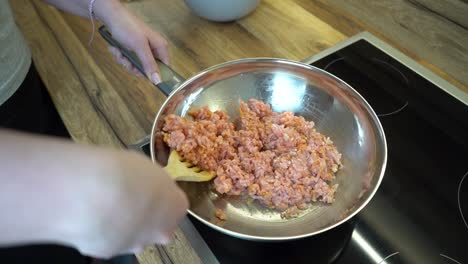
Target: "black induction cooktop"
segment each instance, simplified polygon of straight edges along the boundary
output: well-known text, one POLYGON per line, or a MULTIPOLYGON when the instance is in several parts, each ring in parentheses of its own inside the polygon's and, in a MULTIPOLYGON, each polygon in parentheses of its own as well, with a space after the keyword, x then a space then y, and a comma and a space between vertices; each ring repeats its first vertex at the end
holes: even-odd
POLYGON ((288 242, 265 243, 242 240, 225 235, 204 225, 195 219, 189 218, 218 261, 224 263, 382 263, 468 263, 468 179, 466 179, 468 168, 468 108, 465 101, 466 95, 399 53, 392 53, 381 47, 369 33, 333 48, 318 56, 312 57, 305 62, 331 73, 349 84, 360 93, 376 112, 385 131, 388 147, 387 169, 379 190, 369 204, 356 216, 338 227, 316 236, 288 242))
POLYGON ((398 60, 365 39, 361 39, 316 61, 312 65, 323 69, 342 79, 356 89, 369 103, 378 115, 385 132, 388 146, 388 156, 387 167, 383 181, 378 191, 370 203, 354 219, 356 224, 349 242, 335 263, 468 263, 468 226, 466 222, 468 215, 468 180, 464 180, 468 170, 468 108, 462 97, 457 98, 450 94, 449 84, 439 87, 424 76, 404 64, 412 64, 404 59, 398 60))

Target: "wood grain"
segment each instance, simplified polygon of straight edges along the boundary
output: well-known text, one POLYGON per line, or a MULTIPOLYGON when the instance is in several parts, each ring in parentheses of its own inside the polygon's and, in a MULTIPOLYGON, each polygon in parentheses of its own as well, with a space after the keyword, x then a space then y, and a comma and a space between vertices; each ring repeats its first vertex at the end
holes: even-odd
POLYGON ((450 71, 447 72, 442 70, 434 64, 438 62, 428 61, 427 56, 419 56, 414 53, 407 44, 409 42, 413 42, 414 40, 410 38, 403 42, 396 41, 376 28, 371 24, 366 24, 357 17, 346 11, 339 5, 335 5, 331 1, 323 0, 293 0, 309 12, 314 14, 322 20, 325 21, 337 30, 348 36, 352 36, 364 30, 368 31, 405 54, 423 66, 432 71, 463 91, 468 92, 468 83, 463 83, 455 78, 456 75, 450 74, 450 71))
POLYGON ((139 1, 131 2, 128 6, 131 10, 144 20, 153 28, 163 33, 168 39, 173 49, 171 53, 173 58, 172 64, 173 68, 184 76, 190 76, 206 68, 226 61, 243 58, 259 56, 270 57, 275 56, 275 54, 269 45, 266 45, 258 40, 255 36, 251 35, 236 23, 211 23, 192 14, 184 4, 183 1, 159 0, 156 5, 153 1, 139 1))
MULTIPOLYGON (((456 81, 455 85, 467 92, 468 76, 467 70, 468 60, 468 30, 463 25, 467 24, 468 4, 454 0, 440 7, 439 1, 423 0, 383 0, 377 1, 355 0, 334 0, 329 2, 336 8, 346 11, 363 22, 366 28, 370 27, 389 38, 420 58, 424 58, 428 63, 438 68, 456 81), (454 23, 455 20, 460 22, 454 23)), ((433 71, 433 67, 428 67, 433 71)))
POLYGON ((167 246, 153 246, 147 247, 143 253, 137 255, 138 262, 142 264, 167 263, 179 263, 198 264, 202 262, 198 256, 192 248, 186 246, 190 244, 189 243, 186 238, 184 234, 179 230, 177 230, 174 235, 174 242, 167 246), (187 248, 183 252, 180 248, 187 248))
POLYGON ((459 26, 467 30, 468 28, 468 5, 467 1, 455 0, 433 1, 435 0, 406 0, 416 6, 418 6, 422 11, 430 13, 441 18, 441 19, 445 19, 449 22, 459 26))
POLYGON ((91 28, 89 20, 79 17, 67 14, 62 14, 63 19, 71 28, 79 43, 85 48, 87 53, 93 58, 94 62, 100 69, 103 75, 107 77, 107 82, 109 89, 113 89, 120 97, 126 108, 130 111, 136 126, 127 127, 127 131, 119 131, 125 134, 130 133, 134 133, 134 128, 140 127, 143 130, 132 136, 125 140, 130 143, 135 143, 135 138, 139 139, 143 135, 150 133, 153 120, 158 110, 165 99, 164 95, 145 78, 136 76, 126 71, 120 64, 116 63, 114 59, 107 50, 108 44, 97 34, 91 44, 88 43, 91 35, 91 28))
MULTIPOLYGON (((123 145, 127 145, 137 141, 147 134, 133 117, 131 112, 121 97, 116 91, 116 87, 112 86, 106 77, 82 44, 80 44, 79 39, 73 34, 71 29, 60 14, 56 9, 41 2, 33 1, 36 9, 47 25, 54 33, 56 39, 77 73, 85 91, 96 112, 105 113, 105 120, 123 145)), ((80 103, 80 100, 75 103, 80 103)))
POLYGON ((157 5, 150 1, 135 1, 126 5, 152 27, 165 35, 173 46, 172 54, 174 59, 173 67, 183 75, 189 76, 210 66, 231 60, 252 57, 274 57, 300 60, 331 46, 346 38, 345 36, 299 6, 281 1, 263 1, 257 9, 249 16, 236 22, 226 23, 213 23, 200 18, 191 13, 182 1, 159 0, 157 5))
POLYGON ((328 0, 295 0, 295 2, 308 12, 313 14, 321 20, 326 22, 335 29, 339 31, 343 34, 347 36, 351 36, 359 33, 364 30, 364 25, 360 21, 349 15, 340 11, 338 7, 333 6, 328 0))
POLYGON ((295 60, 301 60, 306 58, 338 43, 347 37, 332 27, 298 5, 290 1, 263 0, 255 12, 249 16, 238 21, 245 29, 264 43, 268 44, 272 47, 279 57, 295 60))
POLYGON ((56 107, 60 110, 59 113, 73 139, 78 142, 103 145, 121 146, 121 141, 106 120, 106 116, 95 107, 77 69, 71 62, 65 51, 47 24, 37 11, 36 6, 28 0, 11 1, 12 8, 14 9, 17 21, 21 29, 30 45, 36 67, 49 92, 56 107))

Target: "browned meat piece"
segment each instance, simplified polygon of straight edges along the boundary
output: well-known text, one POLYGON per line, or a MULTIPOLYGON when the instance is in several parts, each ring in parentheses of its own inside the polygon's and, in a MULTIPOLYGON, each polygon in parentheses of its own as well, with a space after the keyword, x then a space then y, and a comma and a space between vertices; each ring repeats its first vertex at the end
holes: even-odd
POLYGON ((304 209, 308 203, 318 201, 329 203, 333 202, 337 185, 331 185, 336 173, 341 166, 341 155, 328 137, 314 130, 314 123, 290 112, 277 113, 271 110, 270 106, 262 101, 252 99, 247 102, 240 102, 240 127, 237 131, 225 113, 220 111, 212 112, 206 107, 191 112, 192 120, 172 115, 166 117, 163 130, 165 134, 164 139, 169 146, 177 151, 183 158, 205 170, 215 171, 217 175, 214 181, 214 186, 218 192, 230 195, 237 195, 246 194, 270 207, 281 211, 288 210, 283 214, 285 218, 296 215, 297 210, 304 209))

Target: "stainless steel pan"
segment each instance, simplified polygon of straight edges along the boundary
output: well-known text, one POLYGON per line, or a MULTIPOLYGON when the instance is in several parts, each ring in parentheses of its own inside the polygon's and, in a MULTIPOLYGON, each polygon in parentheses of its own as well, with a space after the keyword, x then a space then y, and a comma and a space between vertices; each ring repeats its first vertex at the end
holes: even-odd
MULTIPOLYGON (((270 104, 275 111, 291 110, 309 120, 314 120, 318 131, 330 136, 343 156, 343 168, 338 172, 335 182, 339 184, 334 203, 330 205, 315 202, 295 219, 282 219, 279 212, 268 209, 256 202, 249 204, 241 197, 220 195, 213 190, 212 183, 180 183, 181 188, 186 192, 190 202, 190 207, 188 213, 205 224, 226 234, 245 239, 268 241, 280 241, 300 238, 314 235, 335 227, 346 221, 363 209, 377 191, 385 171, 387 156, 387 147, 383 129, 375 113, 366 101, 350 86, 338 78, 320 69, 294 61, 268 58, 254 58, 228 62, 209 68, 182 82, 180 76, 172 74, 166 66, 162 65, 164 83, 158 87, 167 93, 175 86, 156 116, 151 134, 151 159, 164 166, 167 159, 168 149, 158 136, 166 115, 175 114, 184 117, 192 109, 207 105, 212 110, 224 110, 233 118, 238 117, 239 101, 257 98, 270 104), (227 221, 219 221, 214 215, 217 208, 223 209, 227 217, 227 221)), ((100 33, 113 45, 119 47, 134 64, 141 69, 141 65, 135 55, 123 48, 102 28, 100 33)))

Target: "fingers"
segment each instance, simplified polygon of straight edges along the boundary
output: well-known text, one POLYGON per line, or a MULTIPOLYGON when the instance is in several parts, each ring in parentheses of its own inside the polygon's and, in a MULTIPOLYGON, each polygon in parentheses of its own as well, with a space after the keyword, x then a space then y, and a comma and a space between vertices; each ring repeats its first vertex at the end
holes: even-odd
POLYGON ((115 59, 119 62, 119 59, 122 58, 123 58, 123 56, 119 49, 117 48, 112 46, 108 46, 108 48, 109 52, 113 55, 115 59))
MULTIPOLYGON (((160 222, 161 226, 157 231, 155 235, 156 240, 155 242, 159 244, 167 244, 171 242, 174 238, 174 234, 180 222, 185 215, 189 206, 189 203, 186 194, 177 186, 172 182, 175 188, 171 190, 170 194, 168 196, 170 202, 170 206, 166 208, 166 217, 169 217, 163 221, 160 222)), ((164 210, 163 208, 160 212, 164 210)))
POLYGON ((130 70, 129 71, 139 77, 144 77, 144 76, 137 68, 132 65, 130 70))
POLYGON ((132 248, 129 253, 135 254, 139 254, 143 252, 145 248, 142 246, 139 246, 132 248))
POLYGON ((117 62, 121 65, 128 71, 133 74, 134 74, 139 77, 143 77, 144 76, 128 59, 124 57, 120 50, 119 49, 112 46, 109 46, 108 48, 109 52, 113 55, 117 62))
POLYGON ((171 64, 170 63, 170 55, 169 51, 168 42, 160 35, 154 32, 151 32, 153 33, 149 35, 149 43, 153 52, 154 56, 158 58, 164 63, 167 65, 171 64))
POLYGON ((140 49, 139 48, 136 52, 141 61, 147 77, 155 84, 157 84, 161 82, 160 72, 155 60, 149 44, 148 42, 145 42, 140 49))
MULTIPOLYGON (((160 59, 164 63, 168 65, 170 62, 170 55, 167 41, 158 33, 150 30, 144 30, 144 38, 135 38, 133 43, 128 44, 129 48, 135 51, 141 62, 147 77, 150 80, 155 84, 161 83, 161 77, 159 68, 156 62, 155 57, 160 59)), ((139 72, 122 54, 120 50, 114 47, 109 47, 109 51, 113 54, 117 61, 122 65, 130 72, 135 74, 141 76, 139 72)))

